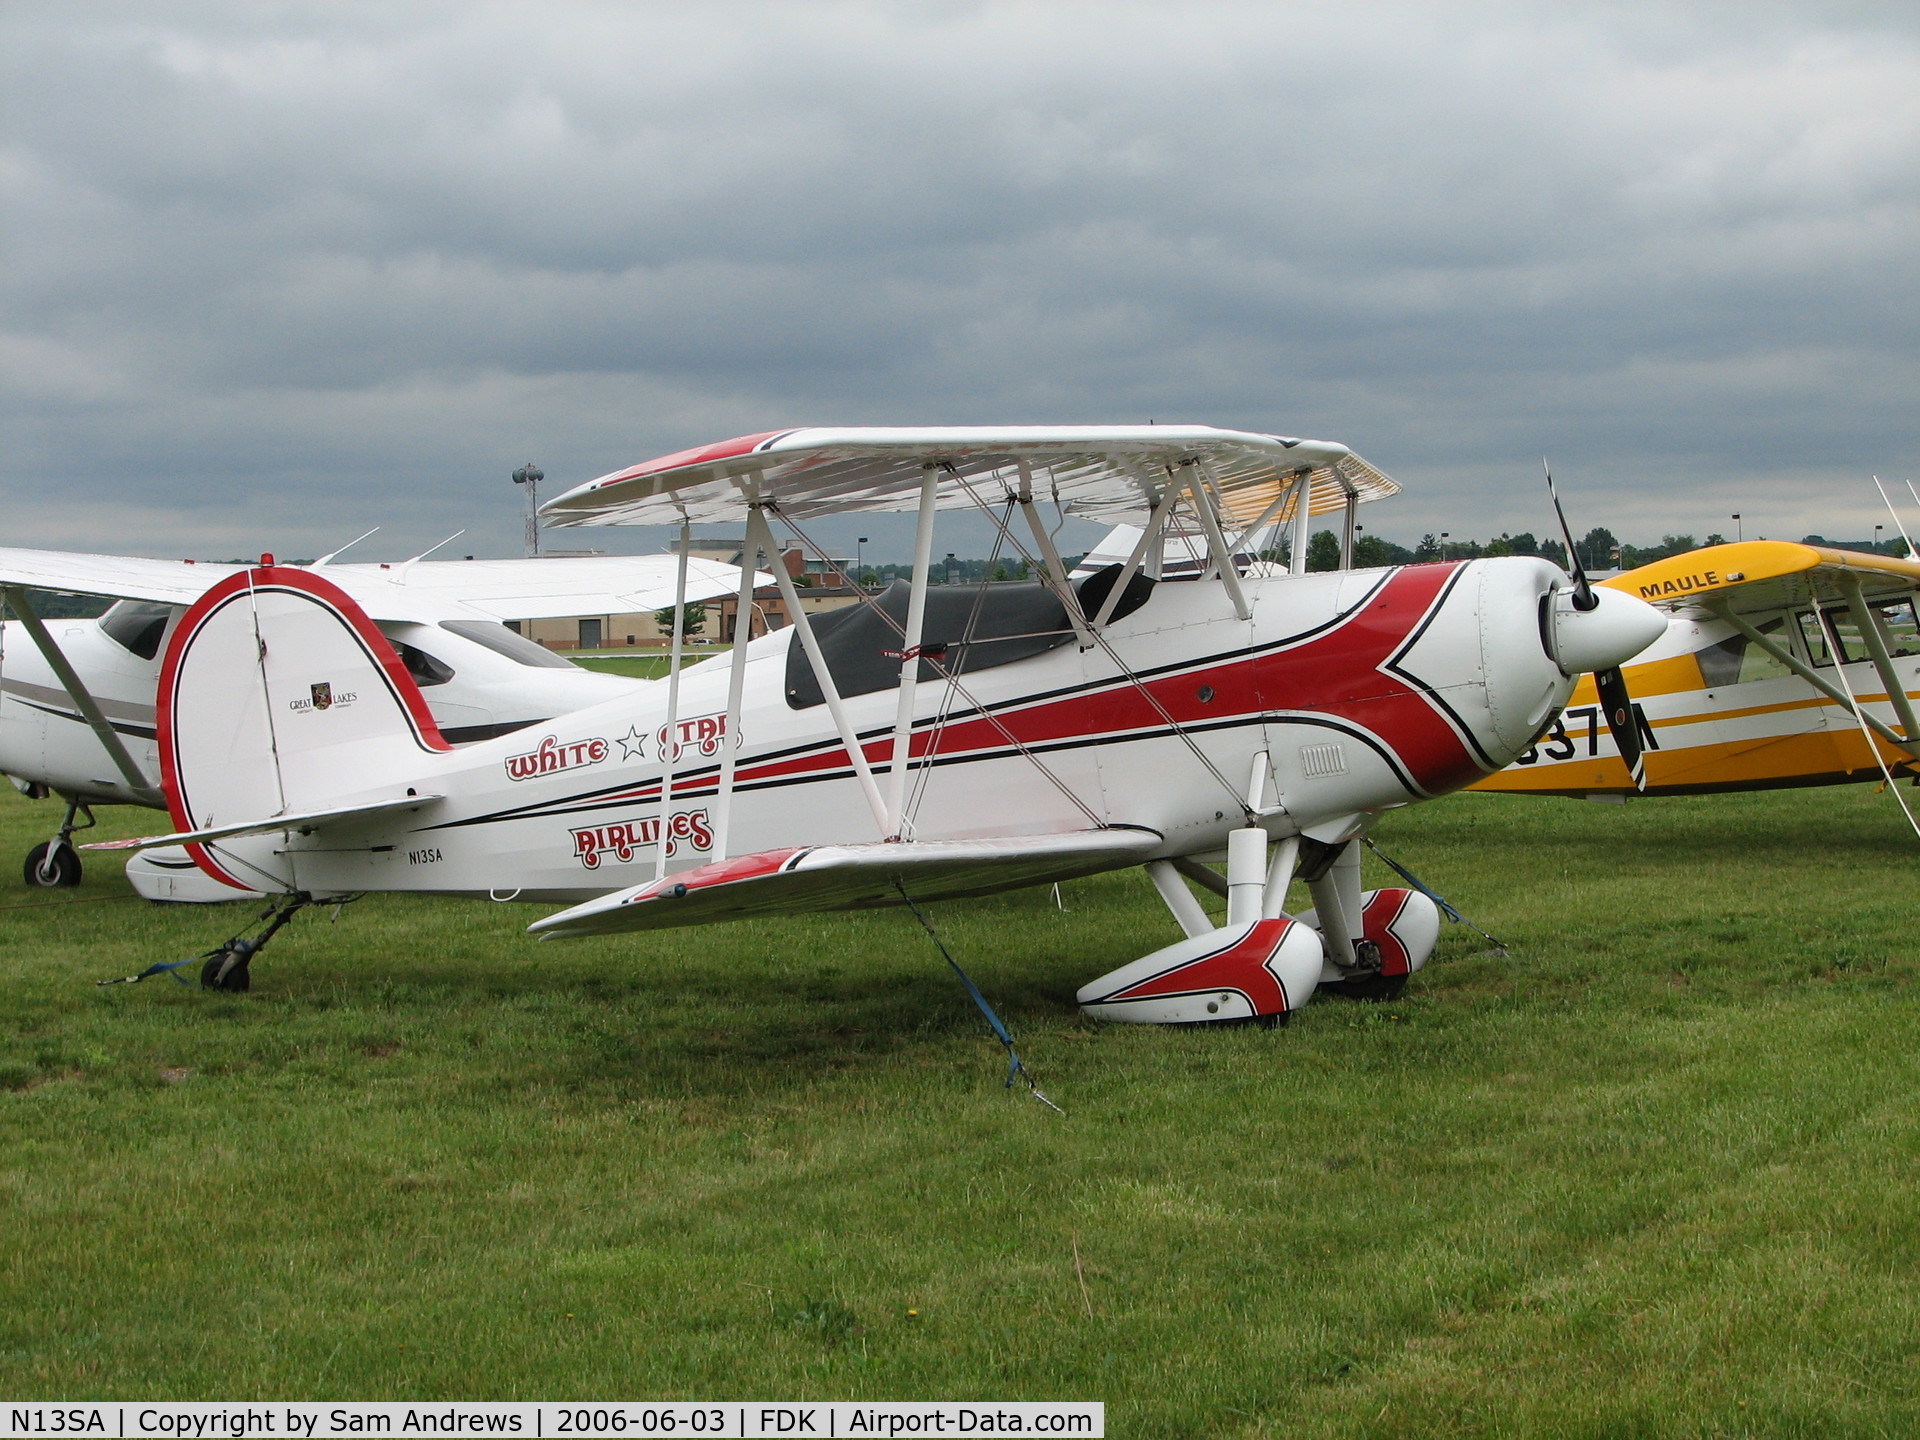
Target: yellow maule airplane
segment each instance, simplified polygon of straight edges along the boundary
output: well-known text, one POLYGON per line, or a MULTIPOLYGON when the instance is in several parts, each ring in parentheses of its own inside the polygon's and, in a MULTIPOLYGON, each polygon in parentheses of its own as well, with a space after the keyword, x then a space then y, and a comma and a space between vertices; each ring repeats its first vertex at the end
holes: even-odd
POLYGON ((1920 562, 1801 543, 1762 540, 1701 548, 1596 582, 1652 603, 1670 615, 1667 633, 1623 668, 1642 751, 1623 759, 1602 713, 1593 677, 1583 677, 1563 713, 1514 764, 1469 788, 1623 801, 1628 795, 1706 793, 1920 777, 1920 734, 1913 705, 1920 692, 1920 625, 1915 624, 1920 562), (1633 762, 1644 766, 1644 784, 1636 784, 1633 762))

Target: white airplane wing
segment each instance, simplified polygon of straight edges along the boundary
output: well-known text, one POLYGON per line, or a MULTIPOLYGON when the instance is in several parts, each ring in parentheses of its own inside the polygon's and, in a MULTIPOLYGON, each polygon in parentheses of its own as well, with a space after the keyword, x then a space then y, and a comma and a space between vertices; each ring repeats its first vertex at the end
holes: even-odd
MULTIPOLYGON (((453 616, 498 620, 553 618, 653 611, 673 604, 677 556, 657 555, 327 565, 323 573, 347 592, 376 620, 438 619, 453 616)), ((0 584, 114 598, 188 606, 216 583, 246 566, 0 547, 0 584)), ((719 562, 689 558, 687 600, 700 601, 738 592, 739 568, 719 562)), ((772 584, 772 575, 759 575, 755 583, 772 584)))
POLYGON ((903 903, 903 894, 918 902, 988 894, 1137 865, 1164 841, 1158 833, 1136 828, 1114 828, 1046 835, 820 846, 777 850, 718 861, 592 900, 536 922, 528 929, 554 939, 711 923, 752 917, 893 906, 903 903))
POLYGON ((221 579, 246 567, 237 565, 187 561, 177 561, 16 548, 0 548, 0 584, 95 596, 188 605, 221 579))
MULTIPOLYGON (((403 619, 423 610, 441 617, 455 610, 491 620, 542 619, 655 611, 674 604, 677 555, 641 555, 371 564, 330 564, 321 572, 355 598, 376 619, 403 619)), ((686 597, 692 603, 737 593, 741 577, 737 566, 690 556, 686 597)), ((755 584, 773 584, 772 575, 758 575, 755 584)))

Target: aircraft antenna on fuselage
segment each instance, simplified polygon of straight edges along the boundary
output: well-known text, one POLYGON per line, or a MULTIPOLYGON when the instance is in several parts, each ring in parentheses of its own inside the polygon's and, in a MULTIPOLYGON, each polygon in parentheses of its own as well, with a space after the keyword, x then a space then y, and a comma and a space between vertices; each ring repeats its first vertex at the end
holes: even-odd
POLYGON ((354 539, 315 560, 310 568, 319 568, 325 566, 334 560, 337 556, 361 541, 378 532, 381 527, 375 526, 354 539))

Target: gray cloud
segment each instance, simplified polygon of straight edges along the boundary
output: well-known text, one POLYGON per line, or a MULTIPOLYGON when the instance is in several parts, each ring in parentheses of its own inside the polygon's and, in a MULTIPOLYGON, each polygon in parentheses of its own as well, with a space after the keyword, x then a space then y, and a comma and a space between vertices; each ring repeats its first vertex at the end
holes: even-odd
MULTIPOLYGON (((519 533, 507 471, 531 455, 564 484, 688 444, 789 424, 1182 419, 1343 439, 1409 486, 1368 523, 1385 535, 1543 528, 1538 454, 1566 473, 1577 519, 1636 537, 1720 528, 1733 508, 1770 533, 1862 533, 1876 521, 1867 473, 1915 473, 1916 259, 1920 259, 1920 34, 1901 7, 1454 5, 59 5, 6 7, 5 279, 6 512, 13 541, 170 553, 313 552, 379 521, 400 550, 469 524, 466 548, 510 553, 519 533)), ((824 529, 876 535, 885 554, 904 531, 879 518, 824 529)), ((597 531, 567 541, 650 548, 657 535, 597 531)), ((957 526, 948 548, 980 549, 980 530, 957 526)))

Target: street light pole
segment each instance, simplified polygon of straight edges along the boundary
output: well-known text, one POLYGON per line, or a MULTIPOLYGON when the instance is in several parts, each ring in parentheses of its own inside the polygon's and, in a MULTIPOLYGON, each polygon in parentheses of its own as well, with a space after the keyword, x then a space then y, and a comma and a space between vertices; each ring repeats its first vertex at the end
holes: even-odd
POLYGON ((1743 532, 1742 515, 1738 512, 1731 514, 1730 518, 1736 522, 1736 537, 1738 541, 1743 541, 1743 532))
POLYGON ((513 483, 526 486, 527 506, 525 532, 525 549, 528 558, 537 558, 539 553, 539 531, 537 485, 544 477, 544 473, 530 460, 526 465, 515 470, 512 474, 513 483))
POLYGON ((864 546, 868 541, 868 537, 857 537, 856 575, 859 588, 866 589, 864 563, 864 546))

